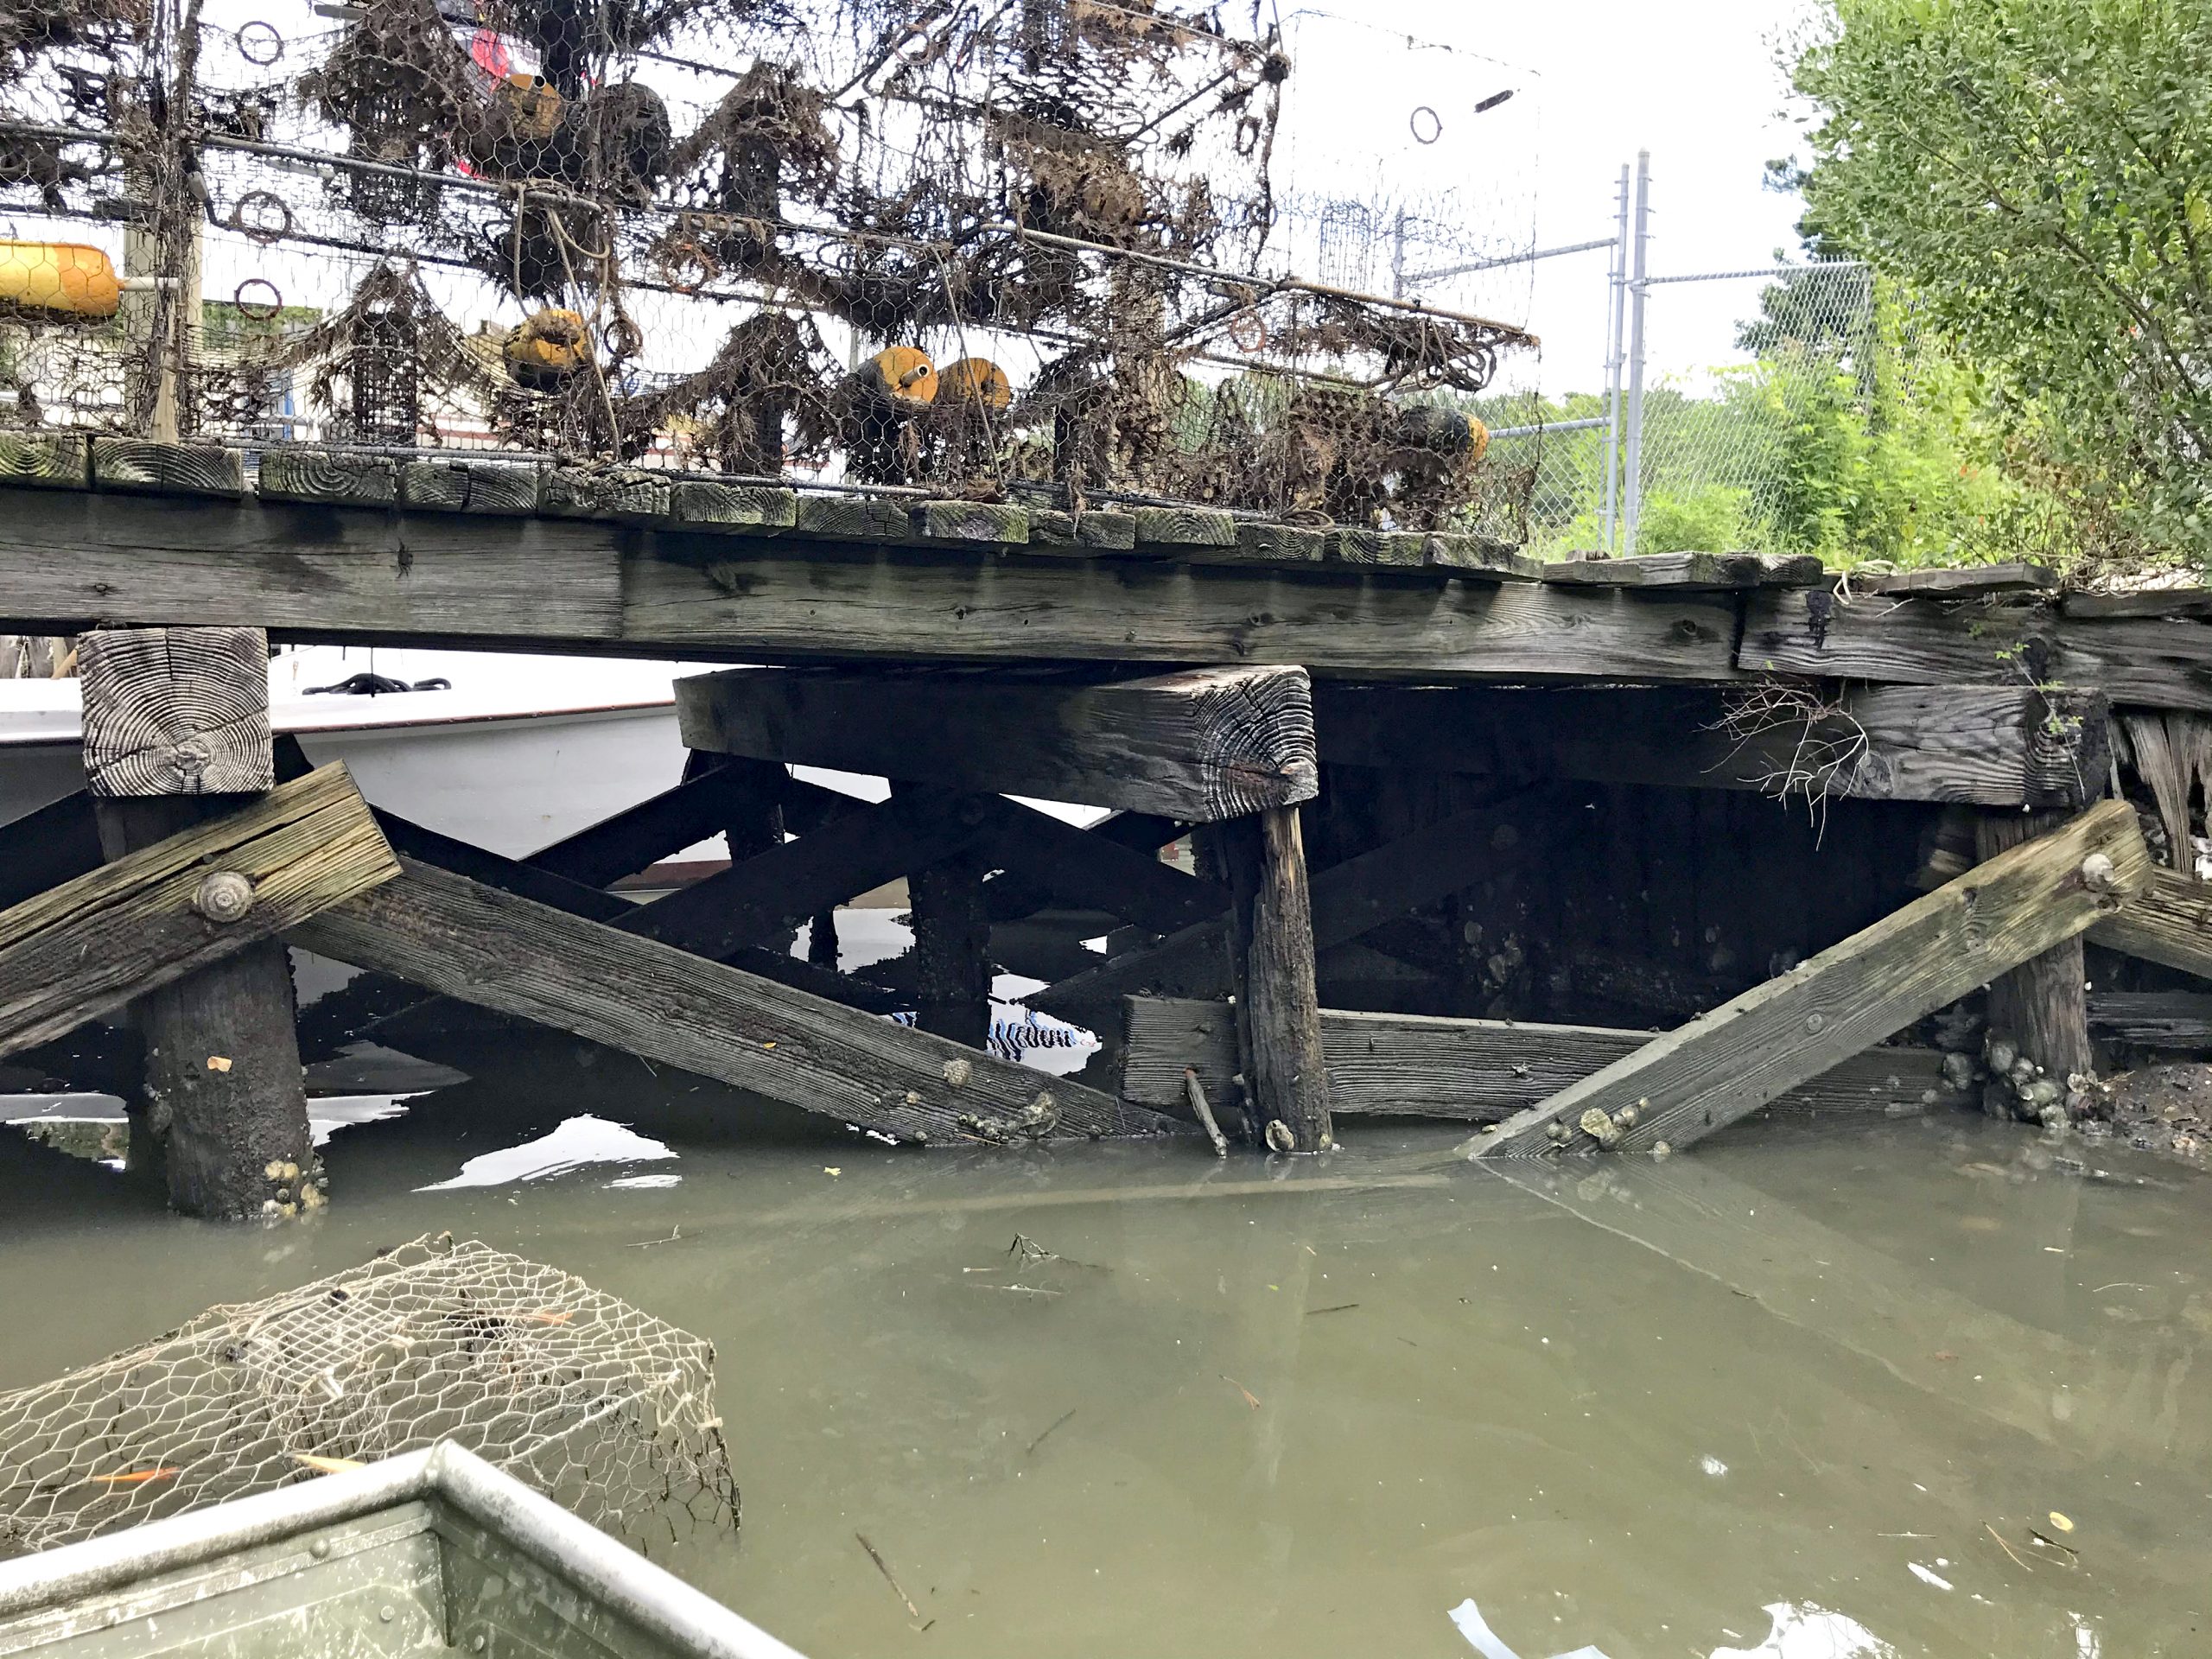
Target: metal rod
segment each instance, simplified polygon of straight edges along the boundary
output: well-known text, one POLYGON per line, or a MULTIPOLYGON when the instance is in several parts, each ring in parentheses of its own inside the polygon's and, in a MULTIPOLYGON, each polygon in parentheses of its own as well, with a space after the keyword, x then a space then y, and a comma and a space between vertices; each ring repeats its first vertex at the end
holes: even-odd
POLYGON ((1625 419, 1622 554, 1631 556, 1637 552, 1642 494, 1641 472, 1645 361, 1646 279, 1649 236, 1649 151, 1639 150, 1637 168, 1629 350, 1627 405, 1625 419))
POLYGON ((1646 286, 1675 283, 1758 277, 1770 277, 1810 271, 1867 269, 1867 262, 1850 259, 1834 259, 1794 264, 1780 264, 1764 267, 1724 271, 1648 276, 1639 279, 1646 286))
POLYGON ((1608 438, 1605 448, 1605 475, 1603 486, 1602 543, 1608 554, 1615 550, 1618 503, 1618 477, 1621 456, 1622 385, 1630 241, 1630 170, 1625 162, 1621 167, 1617 190, 1615 245, 1609 272, 1606 372, 1608 438))
POLYGON ((1606 417, 1592 417, 1488 429, 1491 439, 1608 428, 1611 424, 1606 417))
POLYGON ((1523 253, 1485 258, 1453 266, 1404 273, 1405 283, 1421 283, 1615 246, 1616 238, 1603 238, 1523 253))

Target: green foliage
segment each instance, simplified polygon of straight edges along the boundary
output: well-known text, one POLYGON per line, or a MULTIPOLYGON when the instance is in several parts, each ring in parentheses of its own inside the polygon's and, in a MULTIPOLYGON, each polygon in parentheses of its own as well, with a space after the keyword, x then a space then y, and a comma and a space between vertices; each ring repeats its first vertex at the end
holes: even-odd
MULTIPOLYGON (((2034 477, 2044 506, 2090 522, 2090 537, 2212 553, 2212 509, 2206 470, 2212 425, 2212 11, 2203 0, 1830 0, 1833 24, 1797 57, 1794 82, 1820 111, 1806 187, 1810 232, 1872 261, 1916 295, 1931 324, 1958 342, 2002 394, 2008 465, 2017 479, 2034 477)), ((1884 471, 1927 477, 1934 450, 1912 441, 1879 458, 1884 471)), ((1973 476, 1966 505, 1999 515, 2034 507, 1973 476)), ((1935 531, 1916 520, 1885 532, 1912 544, 1957 533, 1965 518, 1947 506, 1935 531)), ((1815 516, 1855 508, 1809 503, 1815 516)))
POLYGON ((1754 538, 1747 531, 1751 493, 1744 488, 1706 484, 1681 493, 1648 492, 1641 510, 1637 550, 1644 553, 1732 550, 1751 546, 1754 538))

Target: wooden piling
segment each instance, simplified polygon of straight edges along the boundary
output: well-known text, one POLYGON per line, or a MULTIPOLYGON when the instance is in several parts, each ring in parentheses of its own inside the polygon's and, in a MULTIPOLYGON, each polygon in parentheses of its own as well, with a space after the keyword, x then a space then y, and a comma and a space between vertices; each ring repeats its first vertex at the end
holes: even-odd
MULTIPOLYGON (((238 1219, 300 1205, 315 1165, 294 1023, 294 993, 284 946, 268 938, 152 993, 135 1004, 132 1017, 145 1041, 145 1125, 162 1148, 170 1204, 187 1214, 238 1219)), ((177 627, 93 631, 80 641, 86 771, 105 855, 111 861, 162 842, 275 784, 268 712, 265 635, 259 629, 177 627)))
MULTIPOLYGON (((986 1047, 989 1033, 993 965, 989 953, 990 919, 984 893, 985 860, 971 847, 908 873, 908 891, 914 938, 914 984, 918 1028, 972 1048, 986 1047)), ((980 824, 988 806, 986 799, 961 800, 957 810, 964 821, 980 824)), ((893 796, 913 797, 915 785, 893 784, 893 796)))
MULTIPOLYGON (((1987 990, 1986 1025, 1991 1034, 2010 1036, 2019 1055, 2042 1069, 2043 1079, 2053 1086, 2052 1104, 2065 1098, 2069 1077, 2093 1075, 2095 1066, 2089 1031, 2082 938, 2078 934, 2061 940, 1990 982, 1987 990)), ((2063 825, 2064 814, 1988 811, 1978 814, 1976 827, 1977 857, 1983 862, 2063 825)), ((2000 1079, 1990 1085, 1989 1098, 2002 1103, 2009 1115, 2033 1118, 2038 1103, 2029 1093, 2000 1079)))
POLYGON ((1328 1084, 1314 965, 1314 929, 1298 807, 1287 805, 1219 824, 1217 843, 1230 888, 1230 965, 1243 1065, 1248 1128, 1257 1128, 1271 1150, 1315 1154, 1332 1146, 1328 1084))

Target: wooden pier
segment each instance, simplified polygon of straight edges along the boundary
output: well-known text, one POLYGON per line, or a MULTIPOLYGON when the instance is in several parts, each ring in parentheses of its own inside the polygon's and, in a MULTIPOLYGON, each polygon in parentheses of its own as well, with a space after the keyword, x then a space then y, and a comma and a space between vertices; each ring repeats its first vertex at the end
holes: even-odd
POLYGON ((1195 1133, 1194 1091, 1255 1147, 1324 1151, 1341 1116, 1409 1111, 1495 1125, 1484 1156, 1683 1147, 1765 1106, 1847 1112, 1967 1096, 1984 1075, 1911 1038, 1915 1026, 1993 982, 1988 1016, 2031 1071, 1986 1081, 2024 1116, 2060 1100, 2095 1063, 2082 945, 2152 963, 2109 992, 2172 995, 2212 969, 2212 897, 2188 858, 2190 787, 2212 729, 2212 606, 2069 594, 2031 564, 1853 581, 1802 559, 1703 554, 1542 563, 1477 537, 1267 524, 1205 508, 917 501, 642 471, 270 448, 251 475, 232 449, 21 434, 0 439, 0 630, 85 638, 88 793, 1 829, 0 1039, 34 1044, 114 1004, 119 972, 148 1044, 149 1135, 168 1140, 175 1200, 212 1214, 260 1214, 303 1202, 298 1061, 360 1033, 434 1051, 442 1008, 468 1002, 728 1081, 906 1143, 1012 1143, 1195 1133), (520 861, 357 809, 293 905, 283 869, 232 851, 318 782, 254 706, 265 638, 677 657, 739 664, 677 687, 690 772, 668 793, 520 861), (1032 1004, 1099 1031, 1105 1050, 1080 1080, 1052 1079, 985 1052, 994 968, 1048 982, 1032 1004), (60 939, 120 903, 151 903, 170 930, 92 988, 29 984, 60 939), (823 942, 840 903, 906 877, 917 941, 907 957, 849 976, 823 942), (185 940, 149 859, 194 873, 236 866, 256 923, 185 940), (642 906, 612 886, 711 832, 730 839, 729 869, 642 906), (293 1022, 277 935, 372 971, 293 1022), (798 779, 794 764, 887 775, 892 798, 872 805, 798 779), (1078 800, 1112 815, 1080 830, 1007 797, 1078 800), (2164 811, 2162 870, 2118 786, 2164 811), (1195 873, 1160 857, 1187 841, 1195 873))

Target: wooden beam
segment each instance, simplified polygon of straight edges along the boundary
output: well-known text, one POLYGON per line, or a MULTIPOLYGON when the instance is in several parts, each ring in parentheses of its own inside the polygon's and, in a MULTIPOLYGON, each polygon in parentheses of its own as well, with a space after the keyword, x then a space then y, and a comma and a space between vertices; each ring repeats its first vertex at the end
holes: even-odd
POLYGON ((342 765, 334 765, 264 796, 238 812, 207 820, 0 912, 0 1054, 54 1039, 92 1019, 116 1011, 140 995, 212 964, 397 874, 398 867, 342 765))
POLYGON ((1517 777, 1556 777, 1592 781, 1803 794, 1811 783, 1833 798, 1957 802, 1997 806, 2079 807, 2102 794, 2110 766, 2108 702, 2101 694, 2014 685, 1859 687, 1830 694, 1766 688, 1595 687, 1397 687, 1322 683, 1315 688, 1315 719, 1322 754, 1330 762, 1517 777))
POLYGON ((2180 618, 2086 618, 2058 614, 2045 604, 1946 603, 1929 598, 1872 596, 1846 601, 1821 588, 1791 592, 1764 590, 1746 597, 1745 628, 1737 659, 1743 671, 1885 683, 1945 685, 2031 683, 2104 692, 2113 703, 2212 712, 2212 623, 2180 618))
POLYGON ((1865 575, 1852 572, 1846 579, 1851 588, 1866 593, 1960 598, 2029 592, 2053 592, 2058 588, 2058 575, 2050 565, 2018 561, 1952 568, 1910 569, 1865 575))
POLYGON ((174 627, 97 630, 82 636, 79 670, 83 684, 83 751, 89 791, 96 798, 258 792, 273 787, 265 637, 257 627, 174 627))
MULTIPOLYGON (((989 1036, 994 966, 990 955, 990 922, 984 895, 985 861, 973 845, 906 873, 914 942, 912 955, 917 1026, 921 1029, 976 1049, 985 1046, 989 1036)), ((894 782, 892 798, 912 798, 927 786, 894 782)), ((958 802, 963 817, 988 810, 988 800, 958 802)))
POLYGON ((2151 864, 2131 807, 2105 801, 2057 830, 1998 855, 1874 925, 1516 1116, 1477 1151, 1479 1157, 1531 1157, 1560 1147, 1588 1152, 1607 1143, 1621 1151, 1685 1147, 2063 939, 2077 935, 2144 888, 2151 864))
MULTIPOLYGON (((2085 996, 2086 984, 2082 938, 2077 934, 2062 938, 1988 982, 1986 1020, 1989 1036, 2007 1038, 2021 1057, 2041 1067, 2054 1092, 2052 1101, 2042 1103, 2002 1081, 1993 1081, 1984 1100, 2018 1117, 2031 1121, 2040 1116, 2039 1105, 2063 1103, 2073 1076, 2094 1077, 2095 1070, 2085 996)), ((2064 819, 2056 814, 1984 811, 1977 816, 1976 857, 1984 862, 2060 827, 2064 819)))
MULTIPOLYGON (((1018 919, 1044 906, 1038 899, 1099 911, 1154 932, 1169 932, 1221 913, 1228 906, 1229 893, 1217 884, 1192 876, 1160 861, 1154 850, 1135 850, 1103 829, 1082 830, 1021 803, 991 798, 982 804, 980 842, 1003 871, 984 887, 993 921, 1018 919), (1001 902, 997 894, 1001 887, 1021 893, 1001 902)), ((1158 831, 1148 830, 1135 837, 1140 843, 1158 831)))
POLYGON ((1548 563, 1542 566, 1542 580, 1554 584, 1612 587, 1725 590, 1746 589, 1766 586, 1808 587, 1822 582, 1827 572, 1817 556, 1732 553, 1679 552, 1604 558, 1582 558, 1548 563))
MULTIPOLYGON (((1335 1115, 1424 1117, 1483 1123, 1501 1122, 1643 1046, 1650 1033, 1606 1028, 1322 1009, 1321 1029, 1335 1115)), ((1233 1009, 1223 1001, 1131 996, 1127 1002, 1122 1095, 1133 1102, 1172 1110, 1183 1097, 1185 1069, 1194 1071, 1210 1097, 1219 1098, 1237 1069, 1233 1009)), ((1951 1098, 1936 1050, 1877 1046, 1851 1058, 1770 1103, 1773 1109, 1797 1113, 1850 1112, 1880 1116, 1891 1109, 1919 1109, 1930 1090, 1951 1098)))
POLYGON ((2086 933, 2089 943, 2212 980, 2212 885, 2161 867, 2152 871, 2146 887, 2118 912, 2099 918, 2086 933))
POLYGON ((753 785, 741 770, 716 766, 532 854, 524 861, 534 868, 588 886, 603 887, 727 829, 731 816, 753 785))
POLYGON ((1287 805, 1223 823, 1217 829, 1231 871, 1230 973, 1245 1080, 1243 1096, 1248 1121, 1256 1118, 1269 1149, 1285 1154, 1315 1154, 1332 1147, 1330 1077, 1324 1055, 1315 967, 1316 939, 1298 809, 1287 805))
POLYGON ((2111 1040, 2138 1045, 2148 1048, 2180 1051, 2212 1051, 2212 995, 2191 992, 2099 992, 2088 997, 2088 1011, 2090 1027, 2111 1040))
POLYGON ((293 933, 296 942, 332 957, 397 975, 437 991, 744 1088, 904 1141, 945 1143, 1188 1132, 1179 1122, 1084 1088, 633 935, 552 910, 426 865, 406 862, 398 879, 324 913, 293 933))
MULTIPOLYGON (((1497 847, 1491 837, 1503 818, 1499 808, 1486 807, 1455 816, 1320 872, 1311 879, 1312 931, 1317 951, 1348 942, 1380 924, 1466 886, 1526 853, 1524 846, 1497 847)), ((1058 982, 1027 999, 1031 1007, 1065 1019, 1093 1013, 1130 995, 1214 995, 1224 991, 1226 922, 1217 918, 1184 928, 1152 947, 1113 957, 1085 973, 1058 982)))
POLYGON ((694 749, 1140 810, 1201 823, 1313 798, 1317 785, 1310 680, 1299 667, 1197 669, 1140 679, 1091 683, 1051 676, 930 671, 855 675, 845 671, 746 668, 678 680, 676 700, 684 742, 694 749))
POLYGON ((1035 557, 955 549, 884 549, 777 537, 679 532, 583 520, 0 487, 0 631, 63 632, 100 620, 121 624, 243 624, 321 639, 502 642, 763 662, 836 658, 902 660, 1295 664, 1319 674, 1397 678, 1599 676, 1710 681, 1733 677, 1734 596, 1583 591, 1472 579, 1450 572, 1035 557))

